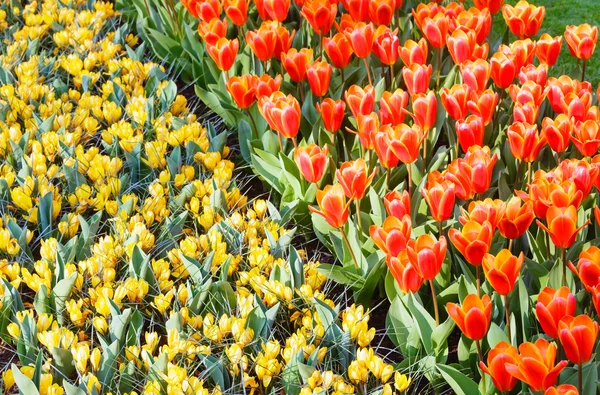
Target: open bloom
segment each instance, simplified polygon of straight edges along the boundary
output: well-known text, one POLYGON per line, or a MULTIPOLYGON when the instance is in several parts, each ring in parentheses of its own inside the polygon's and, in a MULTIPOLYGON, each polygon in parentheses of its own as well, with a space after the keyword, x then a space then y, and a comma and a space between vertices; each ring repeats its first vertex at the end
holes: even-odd
POLYGON ((546 220, 547 226, 542 223, 538 220, 536 220, 537 224, 549 234, 553 242, 557 248, 568 248, 574 243, 578 232, 588 224, 590 220, 588 220, 581 226, 577 228, 577 223, 578 217, 577 212, 577 208, 573 206, 562 207, 550 206, 546 215, 546 220))
POLYGON ((426 280, 433 280, 440 271, 445 258, 447 246, 446 240, 444 236, 440 236, 439 241, 429 234, 423 234, 415 240, 409 240, 407 247, 408 256, 410 261, 421 277, 422 277, 426 280))
POLYGON ((573 143, 583 156, 592 156, 596 154, 600 145, 600 121, 594 120, 587 120, 584 122, 580 122, 576 124, 572 138, 573 143))
POLYGON ((585 23, 578 26, 567 26, 564 36, 571 54, 578 59, 585 60, 589 59, 593 55, 598 38, 598 28, 585 23))
POLYGON ((334 101, 334 100, 330 98, 325 98, 321 103, 317 103, 316 107, 321 116, 325 130, 331 133, 336 133, 340 128, 343 121, 346 104, 341 100, 334 101))
POLYGON ((475 266, 481 265, 484 256, 489 250, 493 233, 493 229, 490 223, 487 221, 482 225, 475 221, 469 219, 463 226, 461 231, 453 228, 449 230, 448 236, 454 245, 469 263, 475 266))
POLYGON ((215 45, 206 44, 206 50, 217 66, 220 70, 224 71, 228 71, 233 65, 235 61, 239 47, 239 43, 237 39, 229 40, 226 38, 220 38, 215 45))
POLYGON ((580 395, 577 388, 573 385, 569 384, 562 384, 556 387, 551 387, 546 390, 544 394, 545 395, 580 395))
POLYGON ((498 225, 499 230, 502 236, 511 239, 517 239, 523 235, 533 221, 534 215, 531 202, 527 202, 522 205, 520 197, 512 197, 506 206, 506 210, 498 225))
POLYGON ((512 33, 521 39, 530 38, 536 35, 542 24, 545 14, 545 7, 543 6, 538 7, 525 1, 521 0, 514 7, 508 4, 504 5, 502 9, 502 13, 507 25, 512 33))
POLYGON ((486 254, 483 259, 482 264, 486 278, 498 294, 503 295, 507 295, 514 290, 515 285, 520 273, 520 270, 524 261, 524 256, 522 252, 518 257, 513 256, 511 252, 507 249, 502 249, 495 257, 490 254, 486 254))
POLYGON ((591 246, 580 253, 578 263, 576 268, 570 261, 569 264, 570 268, 580 279, 584 287, 589 291, 593 288, 600 286, 600 249, 596 246, 591 246))
POLYGON ((441 222, 448 219, 452 216, 454 208, 455 200, 454 184, 449 181, 441 179, 436 179, 430 174, 426 187, 421 190, 421 193, 428 205, 431 213, 432 218, 436 221, 441 222))
POLYGON ((562 287, 557 290, 546 286, 538 296, 538 301, 536 305, 536 315, 545 334, 554 339, 558 339, 558 324, 565 316, 571 316, 575 313, 576 305, 576 301, 575 297, 570 291, 568 287, 562 287))
POLYGON ((510 375, 507 371, 505 365, 508 364, 515 364, 518 357, 518 353, 516 348, 510 344, 505 342, 500 342, 493 348, 489 352, 487 356, 487 367, 481 360, 479 363, 480 369, 491 377, 493 383, 497 390, 501 392, 509 392, 513 389, 517 382, 517 379, 510 375))
POLYGON ((386 259, 386 263, 390 272, 398 284, 401 290, 405 293, 414 293, 418 291, 423 284, 424 280, 410 262, 408 258, 406 249, 398 254, 398 256, 388 255, 386 259))
POLYGON ((400 124, 393 128, 389 125, 385 125, 380 129, 387 134, 387 141, 390 149, 402 163, 406 164, 413 163, 418 158, 421 145, 423 141, 426 137, 427 133, 422 131, 418 126, 409 127, 407 124, 400 124))
POLYGON ((583 314, 575 317, 571 316, 564 317, 559 323, 558 327, 559 331, 558 335, 567 357, 572 363, 580 365, 589 362, 594 351, 599 328, 597 323, 588 316, 583 314))
POLYGON ((309 205, 309 210, 323 217, 329 225, 335 228, 341 228, 347 222, 348 216, 348 203, 347 205, 343 189, 339 184, 325 186, 324 190, 317 191, 317 201, 320 211, 309 205))
POLYGON ((469 294, 464 300, 461 307, 453 303, 448 303, 446 306, 449 316, 453 319, 466 337, 475 341, 481 340, 486 334, 490 325, 492 309, 492 304, 489 296, 485 295, 481 298, 475 294, 469 294))
POLYGON ((372 239, 379 249, 387 255, 397 256, 400 252, 405 250, 412 231, 412 223, 409 215, 406 215, 401 219, 394 217, 387 217, 384 221, 381 227, 374 225, 370 226, 369 232, 372 239))
POLYGON ((328 148, 327 144, 323 149, 313 143, 305 147, 297 147, 294 153, 294 159, 298 167, 306 180, 311 183, 316 183, 321 179, 326 169, 328 158, 328 148))
POLYGON ((543 391, 555 384, 560 372, 567 366, 567 361, 561 361, 555 365, 556 355, 556 345, 541 338, 534 343, 527 342, 523 343, 519 346, 519 355, 515 364, 507 363, 505 368, 512 376, 525 383, 530 387, 532 391, 543 391))
POLYGON ((377 171, 375 168, 369 176, 367 173, 367 165, 363 158, 358 158, 360 159, 343 163, 340 168, 336 172, 336 177, 340 183, 347 197, 351 199, 362 199, 366 191, 377 171))

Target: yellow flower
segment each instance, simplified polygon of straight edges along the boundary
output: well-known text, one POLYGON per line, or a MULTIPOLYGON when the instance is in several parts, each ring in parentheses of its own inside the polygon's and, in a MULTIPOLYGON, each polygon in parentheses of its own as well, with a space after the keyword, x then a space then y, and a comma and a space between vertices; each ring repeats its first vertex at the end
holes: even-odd
POLYGON ((411 378, 399 372, 395 372, 394 375, 394 387, 395 387, 397 391, 402 392, 406 391, 410 385, 412 380, 411 379, 411 378))

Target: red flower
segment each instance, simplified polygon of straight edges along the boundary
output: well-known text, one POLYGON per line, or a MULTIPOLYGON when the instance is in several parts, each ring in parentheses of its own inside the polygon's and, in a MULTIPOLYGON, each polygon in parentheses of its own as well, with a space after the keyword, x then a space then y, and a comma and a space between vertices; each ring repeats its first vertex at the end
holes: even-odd
POLYGON ((598 28, 585 23, 578 26, 567 26, 564 36, 572 56, 582 60, 588 60, 593 54, 598 38, 598 28))
POLYGON ((379 26, 389 26, 392 21, 396 7, 396 0, 378 0, 376 1, 369 1, 369 19, 374 23, 379 26))
POLYGON ((229 40, 225 38, 220 38, 215 45, 207 44, 206 46, 206 50, 217 66, 220 70, 224 71, 228 71, 233 66, 239 47, 239 43, 237 39, 229 40))
POLYGON ((485 275, 490 284, 499 295, 507 295, 512 292, 519 277, 520 271, 524 261, 524 256, 522 252, 520 253, 519 257, 515 257, 508 249, 502 249, 495 257, 490 254, 486 254, 483 259, 482 264, 485 275))
POLYGON ((492 309, 492 304, 489 296, 485 295, 481 298, 475 294, 469 294, 464 300, 461 307, 453 303, 447 303, 446 307, 449 315, 456 323, 466 337, 475 341, 481 340, 486 334, 490 325, 492 309))
POLYGON ((388 215, 393 216, 397 218, 403 218, 406 214, 410 215, 411 201, 411 197, 406 190, 401 192, 396 190, 387 193, 384 198, 384 204, 388 215))
POLYGON ((424 132, 417 126, 410 127, 405 124, 400 124, 393 128, 387 124, 380 129, 387 134, 387 142, 390 149, 401 162, 405 164, 413 163, 418 158, 422 142, 427 137, 427 132, 424 132))
POLYGON ((422 65, 414 62, 411 66, 406 66, 402 69, 402 73, 407 89, 411 96, 419 93, 423 93, 427 92, 429 85, 431 77, 432 71, 432 65, 422 65))
POLYGON ((450 21, 452 31, 465 29, 474 31, 476 35, 476 42, 481 45, 485 43, 492 25, 492 18, 489 9, 478 10, 477 8, 471 8, 471 9, 460 12, 457 16, 450 21))
POLYGON ((422 277, 426 280, 433 280, 440 271, 446 255, 447 244, 444 236, 440 236, 439 241, 429 234, 423 234, 415 240, 409 240, 407 247, 407 253, 410 261, 421 277, 422 277))
POLYGON ((575 364, 581 365, 590 361, 595 348, 595 345, 599 330, 598 323, 594 321, 588 316, 582 314, 576 317, 570 316, 565 316, 559 323, 559 338, 568 359, 575 364))
POLYGON ((296 98, 291 95, 286 95, 278 91, 273 93, 270 97, 264 96, 259 99, 259 110, 271 128, 273 130, 287 138, 292 138, 296 136, 299 130, 301 117, 301 113, 300 106, 296 98))
POLYGON ((431 18, 428 17, 423 20, 423 24, 420 26, 424 36, 428 41, 431 46, 438 49, 444 47, 446 44, 446 39, 448 31, 448 20, 446 16, 442 13, 438 13, 431 18))
POLYGON ((387 255, 390 255, 396 257, 400 252, 405 250, 412 230, 412 223, 409 215, 405 215, 401 220, 395 217, 387 217, 384 221, 382 227, 371 225, 369 230, 372 240, 379 249, 387 255))
POLYGON ((425 131, 428 131, 435 125, 437 113, 437 100, 435 94, 431 91, 426 95, 422 93, 412 96, 413 119, 415 124, 425 131))
POLYGON ((373 45, 373 52, 380 60, 382 64, 391 65, 395 64, 399 55, 399 39, 397 33, 397 29, 393 32, 388 28, 382 25, 375 31, 375 39, 373 45))
POLYGON ((485 8, 489 9, 490 13, 494 15, 499 12, 504 2, 504 0, 473 0, 474 4, 477 9, 482 10, 485 8))
POLYGON ((546 86, 547 79, 548 65, 542 63, 537 67, 532 64, 522 67, 519 73, 519 80, 522 85, 528 81, 532 81, 536 83, 541 86, 546 86))
POLYGON ((449 52, 455 64, 460 64, 473 59, 473 55, 477 44, 476 41, 476 33, 472 30, 455 30, 447 39, 447 44, 449 52))
MULTIPOLYGON (((379 125, 379 119, 376 113, 374 112, 367 115, 358 114, 356 119, 359 138, 360 143, 365 149, 370 150, 374 148, 374 140, 376 133, 380 130, 379 125)), ((352 131, 347 128, 348 131, 352 132, 352 131)))
POLYGON ((508 140, 511 152, 516 159, 528 162, 532 162, 536 160, 540 151, 546 143, 545 136, 538 133, 537 129, 537 125, 533 125, 520 122, 516 122, 509 126, 507 133, 508 140))
POLYGON ((277 33, 272 24, 264 21, 257 31, 247 31, 245 36, 247 45, 251 48, 252 52, 263 62, 272 58, 274 54, 276 43, 277 45, 277 33))
POLYGON ((384 125, 388 124, 394 127, 404 122, 406 112, 406 108, 408 104, 409 94, 401 89, 398 89, 392 93, 387 91, 383 92, 379 105, 379 116, 382 124, 384 125))
POLYGON ((247 20, 248 0, 223 0, 223 7, 226 14, 230 19, 236 26, 243 26, 247 20))
POLYGON ((349 199, 362 199, 368 187, 371 183, 377 171, 376 167, 372 173, 368 176, 366 162, 361 158, 357 159, 357 160, 345 162, 341 166, 336 172, 336 177, 340 183, 346 195, 349 199))
POLYGON ((318 97, 322 97, 326 95, 328 91, 331 77, 333 70, 330 64, 324 61, 316 61, 307 66, 307 76, 310 87, 313 94, 318 97))
POLYGON ((290 0, 263 0, 264 8, 271 20, 275 20, 281 22, 283 22, 287 17, 290 6, 290 0))
POLYGON ((467 84, 472 91, 480 92, 486 90, 491 73, 491 67, 490 63, 482 59, 478 59, 473 61, 466 61, 460 65, 461 75, 462 75, 464 84, 467 84))
POLYGON ((211 45, 215 45, 220 38, 226 38, 227 28, 227 20, 222 20, 215 18, 208 22, 200 21, 198 25, 198 32, 200 36, 205 42, 207 44, 211 45))
POLYGON ((483 225, 469 219, 463 226, 461 231, 453 228, 449 230, 448 236, 452 242, 470 264, 476 266, 480 266, 484 256, 489 250, 493 233, 492 225, 486 221, 483 225))
POLYGON ((562 36, 553 37, 546 33, 543 33, 539 39, 536 44, 536 48, 535 52, 537 56, 541 63, 548 65, 550 67, 554 66, 560 53, 561 46, 562 42, 562 36))
POLYGON ((404 250, 397 256, 388 255, 386 259, 386 263, 390 272, 398 284, 403 293, 417 293, 424 281, 424 280, 418 273, 414 267, 409 261, 406 250, 404 250))
POLYGON ((369 115, 373 110, 375 102, 375 90, 371 85, 367 85, 364 89, 356 85, 352 85, 345 93, 345 100, 351 112, 356 119, 358 114, 369 115))
POLYGON ((576 301, 575 296, 571 294, 568 287, 562 287, 556 290, 546 286, 538 296, 538 301, 536 305, 536 315, 545 334, 554 339, 558 339, 558 324, 565 316, 571 316, 575 313, 576 305, 576 301))
POLYGON ((574 385, 568 384, 563 384, 556 387, 551 387, 546 390, 544 394, 545 395, 579 395, 578 389, 574 385))
POLYGON ((328 146, 325 146, 323 150, 318 146, 314 144, 311 144, 305 147, 297 147, 294 153, 294 159, 305 179, 311 183, 316 183, 321 179, 326 169, 328 158, 328 146))
POLYGON ((463 119, 467 113, 467 102, 469 98, 469 87, 465 84, 462 85, 458 84, 454 84, 451 89, 443 88, 440 95, 443 106, 450 117, 455 120, 463 119))
POLYGON ((399 159, 389 147, 389 141, 388 134, 384 131, 379 131, 374 135, 373 142, 374 148, 380 164, 386 169, 390 169, 397 166, 399 162, 399 159))
POLYGON ((441 179, 434 173, 430 173, 425 188, 421 189, 421 193, 428 205, 433 219, 438 222, 441 222, 448 219, 452 216, 454 208, 455 200, 454 184, 449 181, 441 179))
POLYGON ((502 13, 507 25, 513 34, 521 39, 530 38, 536 35, 540 28, 545 15, 545 7, 543 6, 537 7, 525 1, 519 1, 514 8, 508 4, 504 5, 502 9, 502 13))
POLYGON ((337 33, 331 39, 326 37, 323 38, 323 43, 326 54, 334 66, 339 69, 345 68, 349 63, 353 54, 353 49, 345 35, 342 33, 337 33))
POLYGON ((281 55, 281 61, 283 66, 290 77, 291 80, 295 82, 301 82, 305 80, 306 76, 307 68, 311 61, 313 56, 313 49, 302 48, 299 52, 296 48, 290 48, 288 52, 281 55))
POLYGON ((592 288, 597 288, 600 284, 600 249, 595 246, 591 246, 580 253, 577 268, 569 261, 569 266, 573 273, 579 277, 585 289, 591 292, 592 288))
POLYGON ((369 18, 369 0, 341 0, 344 10, 347 10, 353 20, 357 22, 366 22, 369 18))
POLYGON ((504 89, 511 85, 516 76, 519 69, 517 67, 512 57, 509 57, 505 54, 501 52, 496 52, 490 60, 491 68, 491 77, 498 88, 504 89))
POLYGON ((228 91, 238 107, 241 109, 249 108, 256 100, 256 91, 253 80, 256 77, 249 74, 245 74, 240 77, 234 76, 229 78, 226 85, 228 91))
POLYGON ((521 199, 517 197, 512 197, 506 206, 506 210, 501 220, 498 225, 498 227, 502 236, 509 239, 516 239, 523 235, 533 221, 534 217, 531 203, 527 202, 521 206, 521 199))
POLYGON ((475 145, 479 146, 483 145, 484 134, 485 130, 481 117, 477 115, 471 115, 465 119, 458 120, 455 125, 457 137, 463 152, 467 152, 470 147, 475 145))
POLYGON ((427 42, 425 38, 421 38, 418 43, 410 39, 405 42, 404 46, 399 47, 399 54, 404 64, 408 67, 412 66, 414 64, 418 64, 422 65, 426 64, 428 51, 428 46, 427 42))
POLYGON ((537 224, 549 234, 553 242, 557 248, 568 248, 574 243, 578 232, 588 224, 590 220, 586 221, 581 227, 577 228, 577 208, 573 206, 562 208, 551 206, 548 210, 546 216, 546 222, 548 226, 546 226, 537 219, 537 224))
POLYGON ((348 205, 341 185, 337 184, 335 185, 328 185, 322 190, 317 191, 316 196, 318 205, 321 210, 318 210, 311 206, 308 207, 310 211, 323 217, 327 222, 331 226, 338 229, 344 226, 348 218, 348 205))
POLYGON ((583 156, 592 156, 596 154, 600 145, 600 121, 592 120, 588 120, 584 122, 578 122, 575 126, 572 138, 574 144, 583 156))
POLYGON ((497 155, 490 156, 490 150, 488 146, 482 147, 473 144, 467 151, 464 159, 471 168, 471 172, 472 180, 471 184, 473 189, 476 193, 482 194, 489 189, 493 173, 494 167, 497 161, 497 155))
POLYGON ((367 57, 371 54, 373 45, 374 35, 374 28, 372 23, 359 22, 352 28, 345 28, 344 33, 356 56, 362 59, 367 57))
POLYGON ((302 13, 317 35, 323 36, 329 33, 335 19, 337 12, 337 1, 327 0, 311 0, 304 2, 301 13, 302 13))
POLYGON ((547 117, 543 119, 542 126, 542 131, 549 145, 553 151, 560 153, 566 150, 570 142, 571 136, 573 129, 573 124, 567 116, 563 114, 559 114, 554 120, 547 117))
POLYGON ((483 372, 484 372, 490 376, 494 385, 499 392, 510 392, 516 384, 517 380, 508 373, 506 369, 506 364, 516 364, 518 357, 518 353, 515 347, 505 342, 499 342, 494 348, 489 351, 487 358, 487 367, 481 360, 479 365, 483 372))
POLYGON ((341 100, 334 101, 334 100, 330 98, 325 98, 321 103, 317 103, 316 107, 322 118, 324 127, 328 132, 332 133, 336 133, 340 128, 343 121, 346 104, 341 100))
POLYGON ((274 79, 267 74, 263 74, 260 78, 253 76, 253 86, 255 87, 257 99, 263 96, 271 96, 272 93, 279 90, 281 83, 282 79, 281 75, 277 75, 274 79))

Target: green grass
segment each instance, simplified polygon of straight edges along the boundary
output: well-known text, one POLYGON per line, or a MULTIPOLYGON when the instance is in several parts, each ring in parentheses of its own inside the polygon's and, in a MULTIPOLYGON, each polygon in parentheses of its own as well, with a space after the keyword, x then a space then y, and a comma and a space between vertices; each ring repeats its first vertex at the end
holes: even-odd
MULTIPOLYGON (((577 25, 585 23, 600 27, 600 0, 527 0, 537 6, 546 6, 546 16, 536 39, 543 33, 547 33, 553 36, 564 36, 566 25, 577 25)), ((576 58, 572 57, 568 49, 566 42, 563 37, 562 49, 556 65, 550 69, 550 76, 569 75, 574 78, 581 79, 581 65, 576 58)), ((600 42, 592 57, 588 60, 585 79, 591 82, 595 89, 600 82, 600 42)), ((494 34, 505 33, 506 25, 500 11, 494 18, 494 34)), ((505 4, 515 5, 519 0, 505 0, 505 4)), ((509 40, 513 41, 517 38, 510 33, 509 40)))

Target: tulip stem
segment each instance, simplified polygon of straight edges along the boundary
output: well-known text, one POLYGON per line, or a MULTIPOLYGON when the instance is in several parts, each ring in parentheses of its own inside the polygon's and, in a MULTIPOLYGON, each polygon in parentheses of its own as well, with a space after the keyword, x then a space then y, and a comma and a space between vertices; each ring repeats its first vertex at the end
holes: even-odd
POLYGON ((253 126, 253 132, 254 130, 253 136, 258 139, 259 138, 258 133, 258 129, 256 123, 252 114, 248 108, 247 112, 251 121, 251 122, 253 126))
POLYGON ((360 274, 360 269, 354 253, 348 239, 346 234, 342 226, 340 229, 342 236, 349 250, 356 269, 358 274, 360 274))
POLYGON ((441 62, 442 52, 442 48, 439 48, 437 52, 437 62, 438 70, 436 84, 436 89, 440 90, 439 89, 440 80, 441 74, 441 62))
POLYGON ((508 249, 510 253, 511 252, 512 254, 513 241, 514 241, 513 239, 509 239, 508 249))
POLYGON ((370 69, 366 58, 367 57, 363 58, 367 73, 369 84, 372 85, 372 79, 370 69))
POLYGON ((527 190, 529 191, 532 179, 532 162, 528 162, 528 179, 527 190))
POLYGON ((476 282, 477 294, 480 298, 481 295, 480 291, 481 285, 481 279, 480 281, 481 273, 480 274, 481 269, 480 266, 476 266, 476 282))
MULTIPOLYGON (((480 343, 480 340, 477 340, 475 341, 479 358, 480 362, 484 363, 483 355, 480 343)), ((481 370, 481 376, 483 383, 483 394, 487 394, 486 382, 484 373, 481 370)))
POLYGON ((386 183, 387 189, 390 189, 390 184, 391 172, 391 168, 387 168, 386 171, 386 183))
POLYGON ((518 187, 519 179, 521 171, 522 163, 522 161, 517 160, 517 169, 516 176, 514 184, 513 189, 517 189, 518 187))
MULTIPOLYGON (((583 60, 582 71, 582 77, 581 81, 582 83, 585 82, 585 77, 587 62, 587 60, 583 60)), ((581 391, 580 392, 581 394, 581 391)))
POLYGON ((434 281, 432 278, 431 280, 429 280, 430 285, 432 294, 432 298, 434 307, 435 319, 436 323, 436 327, 439 326, 439 313, 437 299, 435 288, 434 281))
POLYGON ((563 268, 562 285, 565 286, 567 285, 566 276, 566 270, 567 266, 566 261, 566 248, 563 248, 562 251, 562 262, 563 268))
POLYGON ((439 237, 440 239, 443 235, 443 221, 439 221, 438 223, 439 233, 439 237))
POLYGON ((280 148, 280 151, 283 152, 283 145, 282 138, 280 133, 277 133, 278 137, 279 144, 280 148))
POLYGON ((342 88, 345 84, 345 77, 343 68, 339 69, 340 71, 342 83, 342 88))
MULTIPOLYGON (((578 386, 579 394, 583 394, 583 364, 581 363, 579 363, 578 370, 578 386)), ((585 60, 584 62, 584 72, 585 70, 585 60)))
POLYGON ((406 163, 408 174, 408 186, 409 196, 413 197, 412 196, 412 163, 408 163, 407 165, 406 163))
POLYGON ((356 213, 357 223, 359 231, 359 240, 361 240, 363 235, 363 233, 360 215, 360 199, 355 199, 356 213))
POLYGON ((507 334, 509 339, 509 343, 512 344, 512 340, 510 323, 510 319, 509 304, 508 295, 504 295, 505 312, 506 318, 506 324, 507 334))

